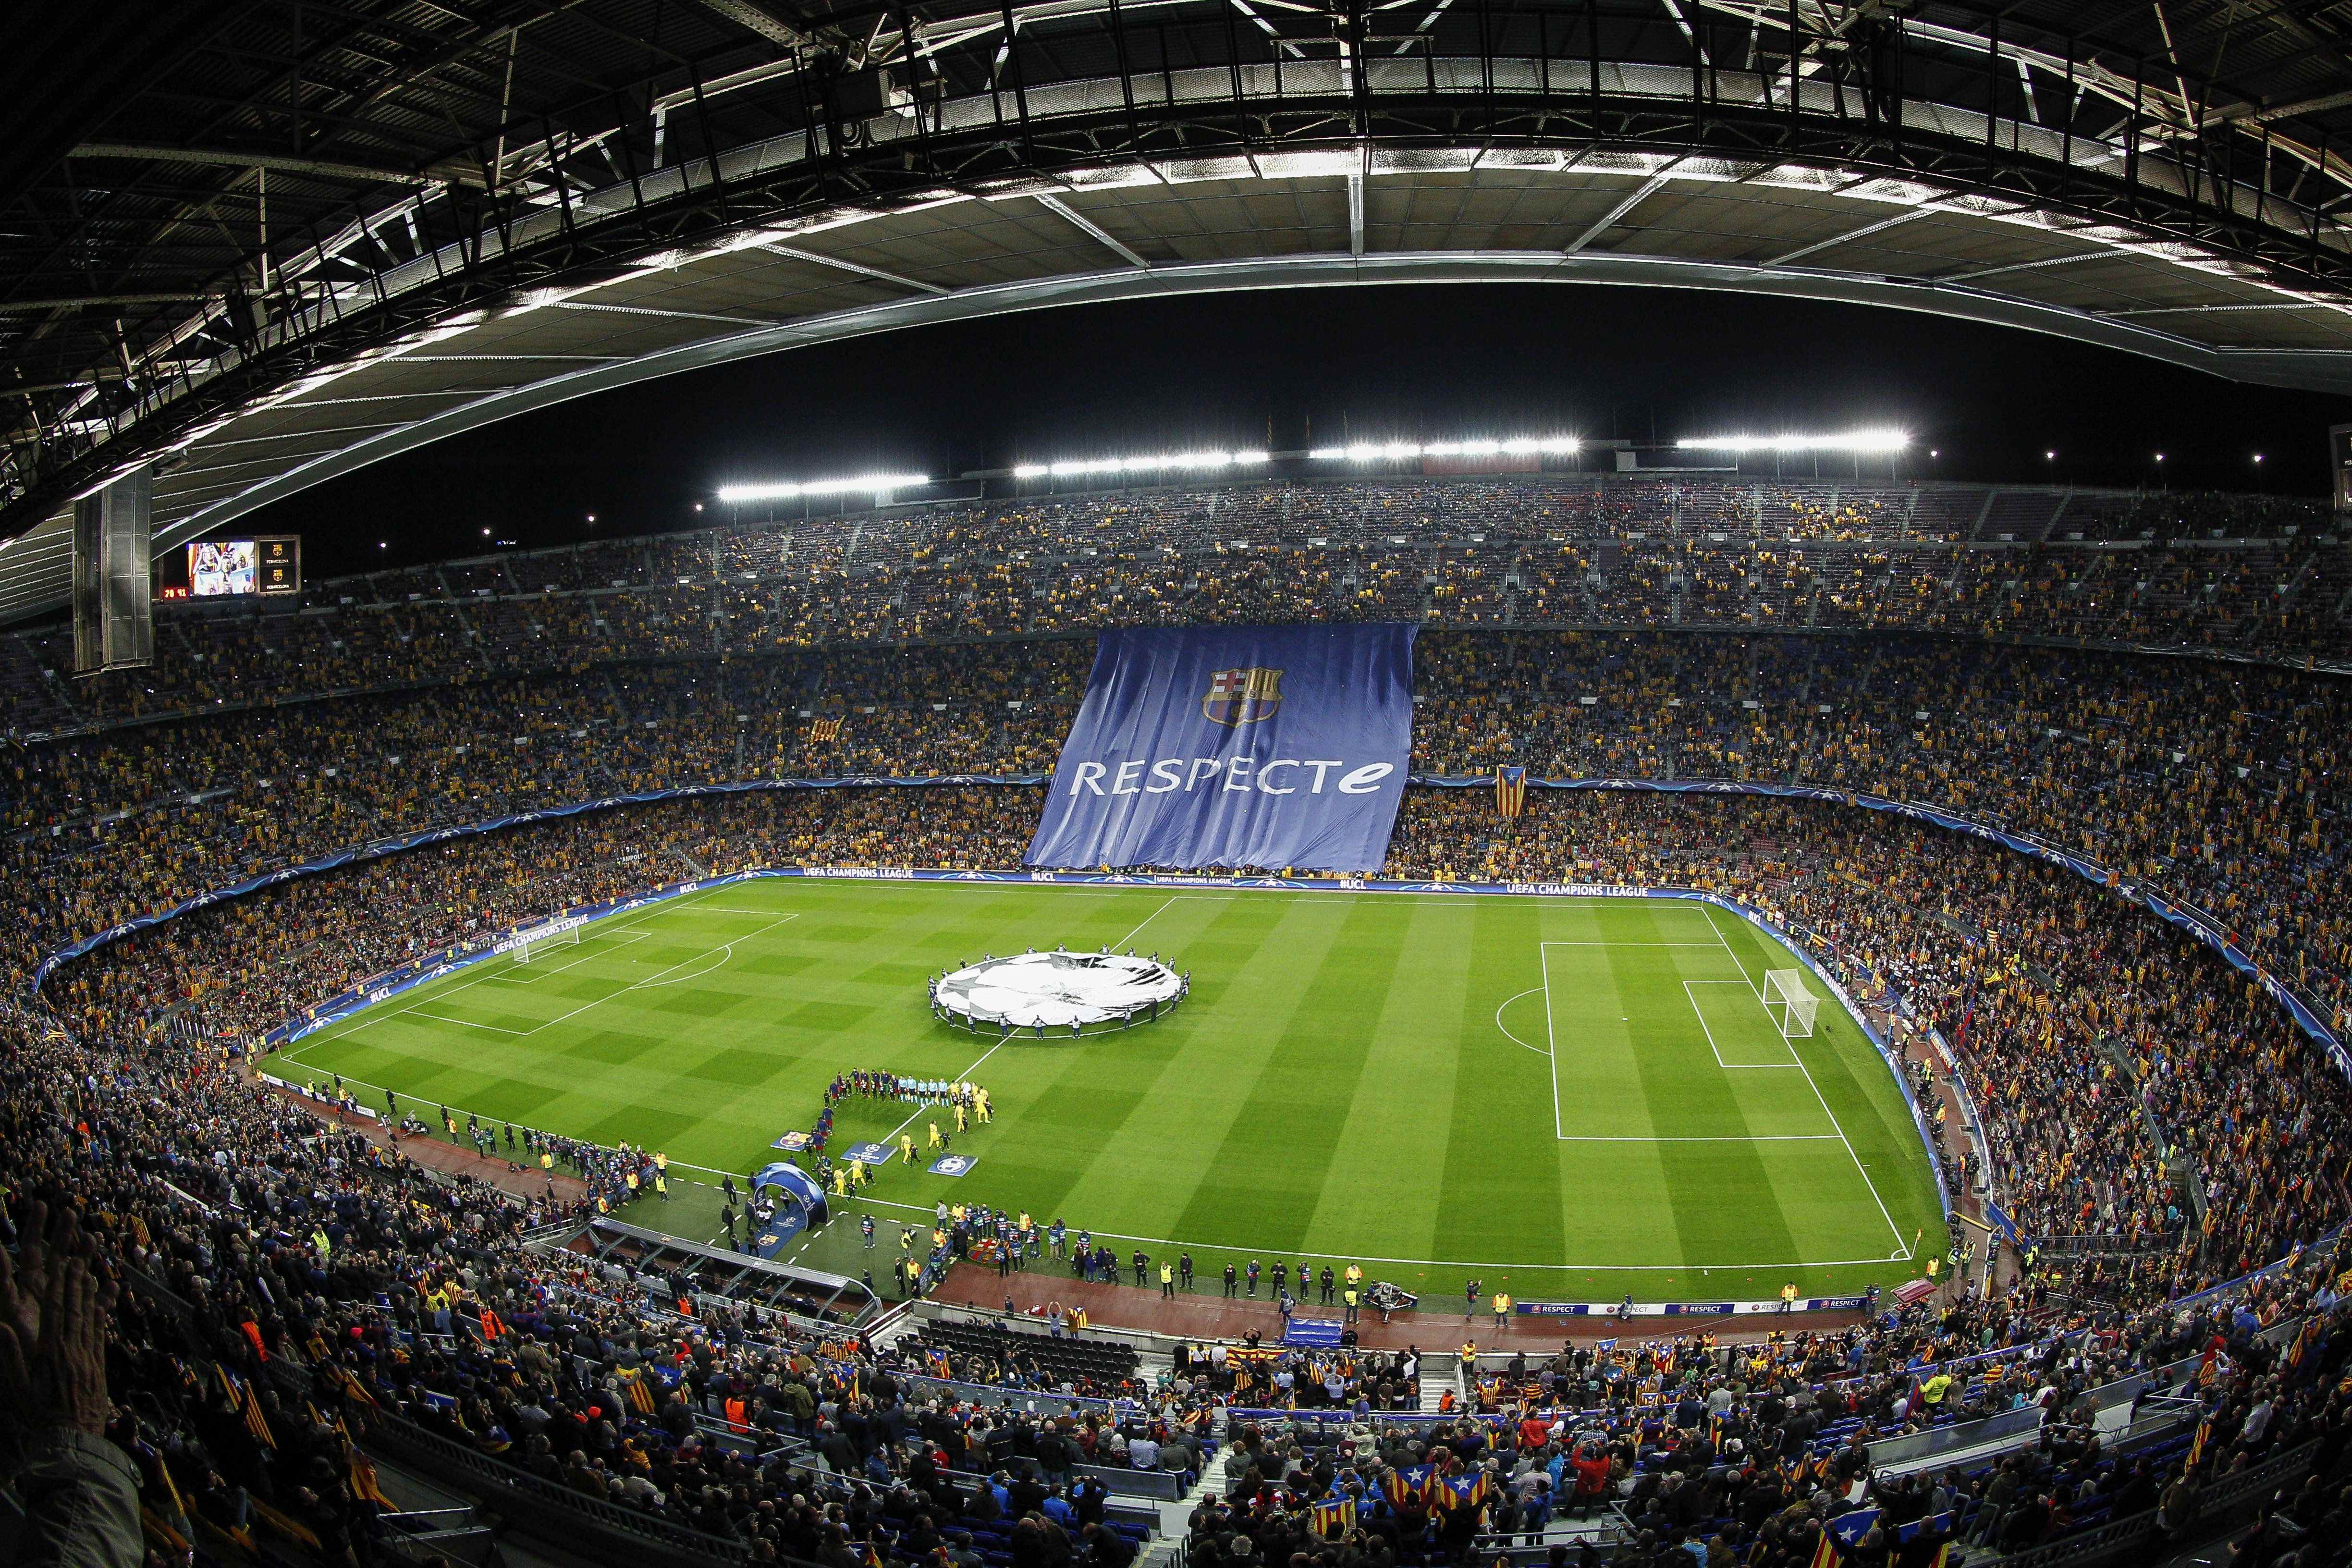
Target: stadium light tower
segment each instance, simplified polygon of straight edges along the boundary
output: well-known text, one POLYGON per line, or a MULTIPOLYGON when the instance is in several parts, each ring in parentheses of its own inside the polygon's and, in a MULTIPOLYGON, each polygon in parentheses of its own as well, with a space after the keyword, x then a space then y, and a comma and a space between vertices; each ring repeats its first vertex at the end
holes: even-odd
POLYGON ((1911 441, 1907 432, 1896 427, 1871 427, 1839 433, 1818 435, 1786 434, 1772 436, 1736 435, 1677 438, 1675 449, 1729 453, 1736 459, 1752 454, 1770 454, 1777 475, 1783 461, 1791 457, 1811 457, 1817 475, 1820 458, 1823 453, 1851 455, 1857 479, 1864 456, 1883 456, 1888 459, 1890 474, 1898 457, 1911 441))
POLYGON ((774 481, 723 486, 717 491, 719 500, 731 504, 775 499, 798 499, 845 494, 869 494, 880 497, 904 489, 919 488, 931 482, 926 475, 871 473, 847 478, 803 481, 774 481))
MULTIPOLYGON (((894 492, 924 487, 931 482, 927 475, 879 473, 804 481, 769 481, 721 486, 717 492, 717 500, 732 506, 765 500, 801 500, 803 517, 810 515, 809 504, 813 500, 856 495, 869 496, 876 505, 887 505, 894 492)), ((701 501, 694 502, 697 513, 703 510, 701 501)))
POLYGON ((1109 476, 1218 473, 1234 468, 1262 467, 1271 461, 1271 454, 1264 450, 1202 450, 1016 465, 1012 471, 1016 479, 1081 478, 1109 476))

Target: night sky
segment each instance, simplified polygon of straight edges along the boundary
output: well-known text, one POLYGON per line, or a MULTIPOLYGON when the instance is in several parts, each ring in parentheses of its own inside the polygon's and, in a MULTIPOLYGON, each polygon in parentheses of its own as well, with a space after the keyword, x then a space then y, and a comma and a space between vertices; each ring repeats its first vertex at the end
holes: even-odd
POLYGON ((231 531, 302 533, 310 579, 377 565, 485 552, 491 539, 534 546, 719 522, 723 510, 693 510, 719 483, 888 470, 935 475, 1031 461, 1204 446, 1292 447, 1350 438, 1451 438, 1559 432, 1644 442, 1689 435, 1903 426, 1916 439, 1903 471, 1914 477, 2326 492, 2326 426, 2352 420, 2352 400, 2247 386, 2050 337, 1892 310, 1685 291, 1546 284, 1299 289, 1053 310, 782 353, 578 400, 384 462, 242 520, 231 531))

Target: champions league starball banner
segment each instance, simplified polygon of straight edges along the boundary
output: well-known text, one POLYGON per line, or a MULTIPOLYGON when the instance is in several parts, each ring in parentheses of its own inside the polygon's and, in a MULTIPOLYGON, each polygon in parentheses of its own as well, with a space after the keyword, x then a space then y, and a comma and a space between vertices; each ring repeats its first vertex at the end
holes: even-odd
POLYGON ((1382 863, 1406 783, 1412 732, 1412 654, 1417 627, 1408 625, 1127 628, 1101 633, 1087 694, 1052 778, 1040 826, 1024 863, 1033 867, 1283 868, 1344 872, 1376 870, 1382 863))

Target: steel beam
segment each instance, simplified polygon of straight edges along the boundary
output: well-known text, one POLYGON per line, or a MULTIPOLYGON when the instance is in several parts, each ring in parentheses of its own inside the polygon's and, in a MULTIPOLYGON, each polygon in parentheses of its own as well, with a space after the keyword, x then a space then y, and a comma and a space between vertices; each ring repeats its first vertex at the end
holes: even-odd
POLYGON ((1574 256, 1515 251, 1324 254, 1167 265, 977 287, 950 294, 888 301, 660 351, 625 363, 573 372, 477 400, 363 438, 216 503, 170 528, 173 539, 189 538, 372 463, 501 420, 617 387, 714 365, 890 331, 1072 305, 1200 294, 1355 285, 1450 283, 1566 283, 1680 288, 1880 306, 2036 331, 2114 348, 2240 381, 2352 394, 2352 352, 2218 349, 2126 322, 1980 290, 1869 274, 1777 270, 1749 265, 1604 254, 1574 256))

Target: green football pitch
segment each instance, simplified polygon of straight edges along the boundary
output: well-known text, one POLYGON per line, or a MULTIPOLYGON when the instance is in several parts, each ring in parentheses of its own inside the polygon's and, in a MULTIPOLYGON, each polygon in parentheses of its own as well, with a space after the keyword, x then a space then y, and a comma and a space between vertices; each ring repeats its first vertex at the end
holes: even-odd
MULTIPOLYGON (((810 1127, 835 1073, 861 1068, 982 1084, 997 1114, 954 1142, 975 1163, 958 1179, 894 1162, 805 1247, 804 1264, 887 1279, 895 1231, 945 1195, 1087 1226, 1121 1254, 1192 1252, 1206 1289, 1228 1258, 1364 1264, 1370 1275, 1454 1301, 1470 1278, 1524 1300, 1721 1300, 1849 1292, 1913 1278, 1943 1231, 1932 1175, 1898 1087, 1853 1018, 1824 997, 1811 1038, 1785 1039, 1759 995, 1768 969, 1794 967, 1788 952, 1745 920, 1693 900, 1012 884, 873 882, 785 878, 736 882, 613 916, 526 963, 498 958, 404 993, 299 1042, 276 1069, 298 1080, 327 1074, 464 1114, 666 1152, 676 1173, 713 1182, 764 1164, 780 1132, 810 1127), (1082 1039, 979 1037, 934 1020, 925 996, 929 975, 987 952, 1109 946, 1158 952, 1192 973, 1191 998, 1161 1020, 1082 1039), (882 1224, 883 1249, 866 1252, 856 1232, 861 1212, 882 1224)), ((669 1205, 635 1205, 638 1222, 705 1239, 717 1231, 715 1194, 687 1186, 669 1205)), ((854 1100, 839 1108, 833 1148, 892 1137, 908 1109, 854 1100)))

